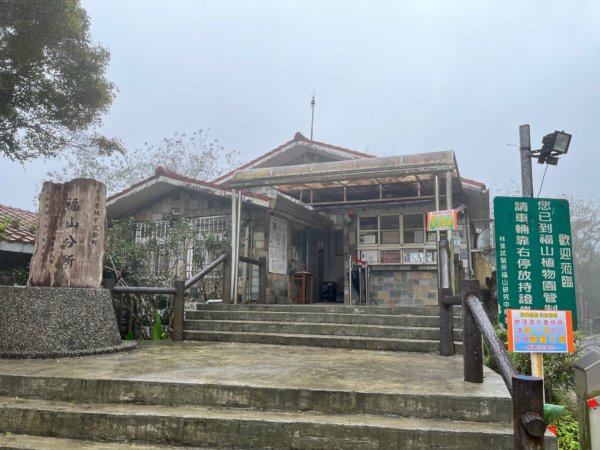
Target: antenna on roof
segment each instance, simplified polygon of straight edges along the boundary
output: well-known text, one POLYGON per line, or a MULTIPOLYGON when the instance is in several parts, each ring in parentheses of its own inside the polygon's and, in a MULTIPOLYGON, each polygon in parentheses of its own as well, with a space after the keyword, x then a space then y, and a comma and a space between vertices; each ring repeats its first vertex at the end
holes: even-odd
POLYGON ((313 88, 313 91, 311 103, 312 114, 311 119, 311 124, 310 139, 312 142, 313 138, 313 133, 314 119, 315 103, 316 105, 315 98, 315 93, 313 88))

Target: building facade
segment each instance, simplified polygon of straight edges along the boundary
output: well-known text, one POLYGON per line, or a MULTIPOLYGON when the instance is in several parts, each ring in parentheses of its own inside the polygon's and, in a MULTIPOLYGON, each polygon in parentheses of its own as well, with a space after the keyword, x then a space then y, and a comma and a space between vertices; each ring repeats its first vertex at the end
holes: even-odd
MULTIPOLYGON (((140 224, 137 239, 143 239, 142 223, 149 220, 160 222, 174 215, 185 218, 194 230, 210 232, 230 241, 238 207, 240 232, 238 237, 239 255, 254 258, 265 257, 268 262, 266 298, 267 303, 287 303, 298 297, 296 282, 307 283, 303 300, 375 304, 383 306, 437 304, 437 242, 440 233, 427 231, 426 213, 441 209, 457 209, 458 225, 450 236, 456 257, 465 273, 475 273, 474 244, 477 234, 489 225, 489 197, 485 185, 460 177, 454 153, 450 151, 378 158, 367 154, 324 143, 312 141, 297 133, 292 140, 229 173, 209 182, 186 178, 159 168, 153 176, 108 199, 108 219, 130 217, 140 224), (239 191, 241 205, 237 205, 239 191)), ((256 301, 258 297, 258 268, 241 263, 238 271, 239 301, 256 301)), ((182 276, 189 276, 215 255, 207 255, 195 266, 192 247, 182 248, 176 265, 182 276)), ((154 261, 155 270, 160 270, 160 261, 154 261)))

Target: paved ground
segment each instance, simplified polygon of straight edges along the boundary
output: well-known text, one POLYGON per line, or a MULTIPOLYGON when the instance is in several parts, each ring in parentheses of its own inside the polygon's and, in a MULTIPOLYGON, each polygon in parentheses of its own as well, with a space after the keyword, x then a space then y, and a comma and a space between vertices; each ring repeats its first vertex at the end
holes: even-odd
POLYGON ((184 383, 239 384, 264 387, 347 390, 351 391, 393 393, 437 393, 449 395, 467 394, 473 396, 510 398, 500 376, 484 368, 485 381, 482 385, 463 382, 462 356, 444 357, 427 354, 291 346, 206 342, 142 342, 139 350, 106 355, 44 360, 0 360, 0 374, 99 379, 140 380, 184 383))

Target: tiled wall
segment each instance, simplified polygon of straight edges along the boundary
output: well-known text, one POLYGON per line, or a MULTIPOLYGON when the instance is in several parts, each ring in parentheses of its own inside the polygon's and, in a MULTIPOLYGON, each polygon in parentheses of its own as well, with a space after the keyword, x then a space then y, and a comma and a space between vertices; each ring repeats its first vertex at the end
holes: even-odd
POLYGON ((370 294, 377 302, 380 306, 389 305, 435 305, 438 303, 437 296, 437 288, 436 271, 429 271, 423 270, 419 271, 401 270, 372 270, 370 277, 370 294))

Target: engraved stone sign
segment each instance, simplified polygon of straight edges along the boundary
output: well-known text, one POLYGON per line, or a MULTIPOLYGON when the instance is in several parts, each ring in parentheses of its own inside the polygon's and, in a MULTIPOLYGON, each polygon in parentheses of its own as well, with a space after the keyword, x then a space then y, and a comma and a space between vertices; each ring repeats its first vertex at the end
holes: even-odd
POLYGON ((76 287, 99 288, 102 280, 102 265, 106 232, 106 186, 97 180, 80 178, 64 183, 45 182, 40 197, 36 246, 30 268, 28 286, 66 287, 76 287))

